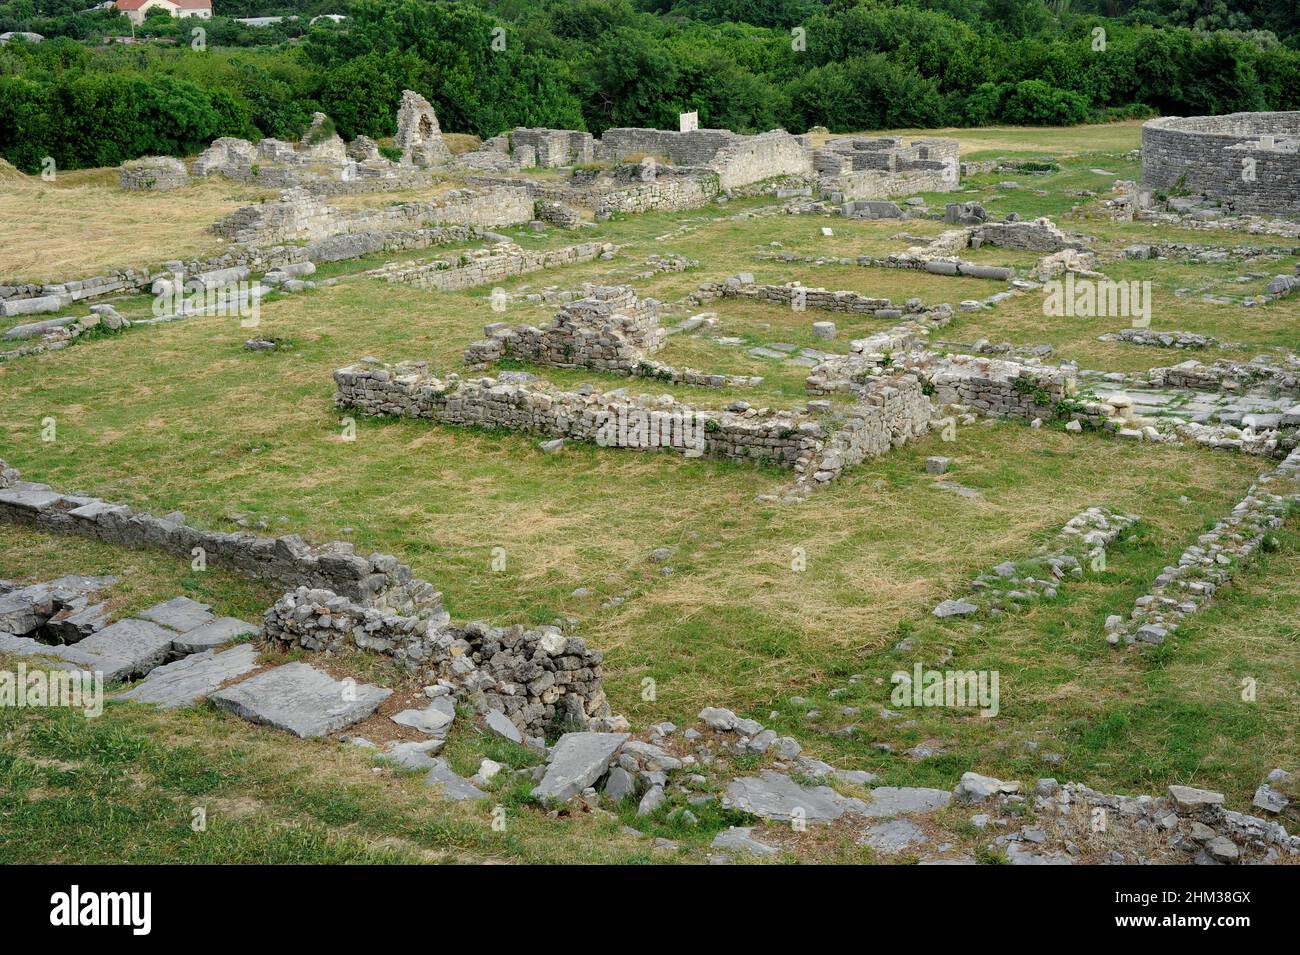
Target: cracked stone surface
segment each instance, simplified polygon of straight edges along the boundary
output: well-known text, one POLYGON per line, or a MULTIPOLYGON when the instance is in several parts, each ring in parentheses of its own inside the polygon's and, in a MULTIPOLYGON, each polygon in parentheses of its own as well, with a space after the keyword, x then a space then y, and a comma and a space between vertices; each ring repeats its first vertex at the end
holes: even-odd
POLYGON ((267 725, 304 738, 323 736, 342 729, 370 716, 393 691, 372 685, 338 680, 304 663, 290 663, 261 673, 212 695, 211 700, 221 708, 252 722, 267 725))
POLYGON ((878 853, 888 855, 896 855, 914 846, 924 845, 928 838, 920 826, 907 819, 890 819, 872 825, 861 841, 872 847, 878 853))
POLYGON ((183 633, 194 629, 216 619, 210 611, 210 605, 204 604, 187 597, 176 597, 142 611, 139 616, 176 631, 183 633))
POLYGON ((770 820, 789 821, 800 809, 807 823, 826 823, 838 818, 846 812, 866 813, 868 806, 862 800, 843 796, 828 786, 805 787, 786 776, 772 770, 764 770, 756 777, 743 777, 735 779, 730 783, 722 800, 724 808, 741 810, 770 820))
POLYGON ((245 644, 219 653, 213 650, 202 651, 156 668, 137 686, 121 694, 116 698, 154 704, 164 709, 188 706, 209 695, 224 683, 249 673, 257 667, 257 651, 253 646, 245 644))
POLYGON ((245 636, 251 636, 259 633, 259 628, 239 619, 230 617, 222 617, 203 624, 185 632, 174 640, 174 645, 179 653, 197 653, 219 647, 245 636))
POLYGON ((564 734, 555 745, 546 772, 538 786, 531 792, 535 798, 565 801, 578 795, 584 789, 595 784, 605 773, 611 760, 628 738, 628 734, 619 733, 578 732, 564 734))
POLYGON ((113 624, 70 647, 49 648, 59 657, 92 670, 102 671, 105 684, 145 675, 168 660, 173 652, 173 642, 177 634, 150 621, 130 618, 113 624))
POLYGON ((919 787, 879 787, 872 790, 870 803, 864 811, 865 815, 876 817, 889 817, 914 813, 924 813, 947 805, 951 801, 952 795, 949 791, 919 787))

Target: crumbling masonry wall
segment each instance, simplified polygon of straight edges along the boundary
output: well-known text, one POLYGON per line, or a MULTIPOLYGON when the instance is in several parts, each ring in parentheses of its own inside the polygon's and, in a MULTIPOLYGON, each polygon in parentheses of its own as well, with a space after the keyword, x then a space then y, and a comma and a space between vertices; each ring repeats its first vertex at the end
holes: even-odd
POLYGON ((611 254, 618 248, 610 243, 592 242, 550 250, 525 250, 512 243, 503 242, 491 247, 466 253, 455 260, 436 260, 424 264, 396 263, 366 273, 390 281, 443 291, 454 291, 502 281, 508 278, 541 270, 592 261, 602 255, 611 254))
POLYGON ((303 189, 289 189, 276 201, 242 207, 214 224, 211 230, 241 244, 262 245, 320 239, 332 236, 370 231, 410 231, 440 225, 470 226, 488 228, 520 224, 533 219, 533 203, 525 190, 500 187, 489 191, 460 190, 447 193, 427 202, 414 202, 352 211, 339 209, 303 189))
POLYGON ((588 296, 566 304, 558 311, 551 325, 543 329, 530 326, 510 328, 500 323, 485 328, 486 339, 470 345, 465 354, 466 364, 484 364, 507 358, 545 366, 571 368, 590 368, 630 373, 643 360, 657 352, 667 336, 659 320, 659 303, 653 299, 638 299, 631 286, 593 287, 588 296))

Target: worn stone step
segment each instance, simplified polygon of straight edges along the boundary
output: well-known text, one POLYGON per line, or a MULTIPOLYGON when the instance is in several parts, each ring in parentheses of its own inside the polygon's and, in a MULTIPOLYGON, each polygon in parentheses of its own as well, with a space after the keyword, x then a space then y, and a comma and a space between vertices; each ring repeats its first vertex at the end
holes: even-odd
POLYGON ((216 692, 209 697, 217 706, 252 722, 267 725, 304 738, 324 736, 354 724, 371 715, 393 691, 372 685, 338 680, 304 663, 290 663, 260 673, 242 682, 216 692))

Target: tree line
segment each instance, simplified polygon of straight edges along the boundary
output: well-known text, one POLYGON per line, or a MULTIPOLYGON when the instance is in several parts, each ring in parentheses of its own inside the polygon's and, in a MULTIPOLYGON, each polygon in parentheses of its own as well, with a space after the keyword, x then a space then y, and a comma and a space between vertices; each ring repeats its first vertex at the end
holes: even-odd
MULTIPOLYGON (((62 168, 111 165, 146 154, 191 155, 219 136, 297 138, 316 109, 329 113, 342 136, 390 136, 402 89, 415 89, 434 103, 444 130, 490 136, 516 126, 579 128, 598 134, 612 126, 676 127, 680 112, 699 111, 701 125, 753 132, 780 126, 798 132, 820 125, 833 131, 996 124, 1058 125, 1151 115, 1300 109, 1300 39, 1279 5, 1240 0, 757 0, 402 0, 312 1, 311 12, 346 12, 347 22, 307 24, 309 14, 275 28, 249 28, 220 15, 206 22, 152 16, 136 32, 148 42, 104 45, 88 24, 122 20, 110 11, 69 13, 81 0, 11 0, 0 5, 0 30, 21 4, 62 18, 79 20, 79 29, 34 45, 14 42, 0 48, 0 155, 25 171, 36 172, 47 155, 62 168), (1200 5, 1224 13, 1221 19, 1174 26, 1169 14, 1200 5)), ((272 15, 271 0, 217 0, 217 14, 272 15)))

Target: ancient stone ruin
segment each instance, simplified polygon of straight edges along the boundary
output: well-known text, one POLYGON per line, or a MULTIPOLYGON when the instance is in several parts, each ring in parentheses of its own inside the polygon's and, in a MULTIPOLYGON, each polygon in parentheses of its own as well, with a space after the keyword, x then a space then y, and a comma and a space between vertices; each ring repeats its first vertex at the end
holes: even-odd
POLYGON ((425 167, 445 165, 452 157, 443 139, 439 123, 433 108, 423 96, 407 89, 402 95, 397 120, 395 144, 401 151, 401 164, 425 167))
POLYGON ((1217 200, 1230 212, 1300 216, 1300 112, 1274 112, 1192 117, 1163 117, 1147 121, 1142 128, 1142 188, 1170 194, 1201 194, 1217 200))

